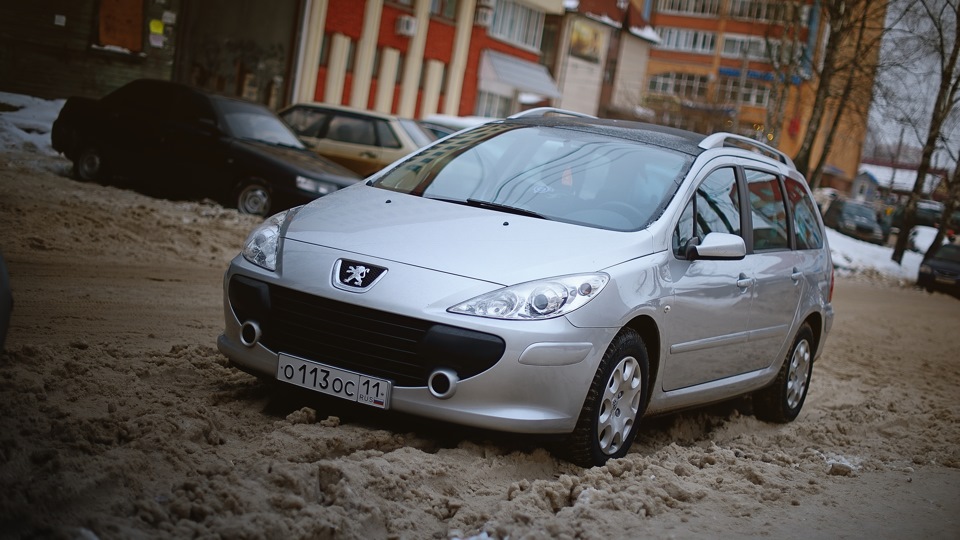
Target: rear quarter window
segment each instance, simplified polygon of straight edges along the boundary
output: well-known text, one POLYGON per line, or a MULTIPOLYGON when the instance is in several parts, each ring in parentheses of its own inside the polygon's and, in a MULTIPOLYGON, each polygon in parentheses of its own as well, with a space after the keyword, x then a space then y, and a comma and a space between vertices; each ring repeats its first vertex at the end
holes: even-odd
POLYGON ((787 196, 793 215, 797 249, 818 249, 823 247, 823 232, 817 219, 815 207, 803 185, 798 180, 787 177, 785 181, 787 196))

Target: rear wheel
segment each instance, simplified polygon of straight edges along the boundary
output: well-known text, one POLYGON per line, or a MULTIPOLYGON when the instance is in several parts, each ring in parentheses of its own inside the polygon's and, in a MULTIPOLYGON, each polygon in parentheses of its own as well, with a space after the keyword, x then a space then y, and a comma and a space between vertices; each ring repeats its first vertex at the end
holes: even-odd
POLYGON ((73 172, 76 179, 83 181, 102 181, 105 177, 105 165, 102 153, 96 146, 86 146, 79 152, 74 160, 73 172))
POLYGON ((273 205, 272 195, 268 187, 263 183, 259 181, 246 181, 240 185, 236 192, 236 207, 241 213, 261 216, 266 217, 270 212, 273 205))
POLYGON ((575 430, 570 436, 567 450, 571 461, 585 467, 604 464, 608 459, 624 457, 637 434, 639 421, 642 417, 647 403, 649 365, 646 349, 639 335, 632 329, 624 328, 614 339, 603 356, 589 390, 575 430))
POLYGON ((805 323, 801 327, 774 383, 754 394, 754 413, 757 418, 769 422, 784 423, 792 421, 798 416, 806 397, 811 377, 814 351, 813 333, 810 326, 805 323))

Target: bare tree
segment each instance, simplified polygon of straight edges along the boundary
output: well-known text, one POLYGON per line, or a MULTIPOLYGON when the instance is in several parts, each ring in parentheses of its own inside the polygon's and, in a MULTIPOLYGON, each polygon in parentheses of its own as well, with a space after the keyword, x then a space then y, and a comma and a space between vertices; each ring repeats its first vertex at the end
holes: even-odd
POLYGON ((827 102, 836 72, 840 47, 849 26, 849 22, 845 16, 848 0, 825 0, 822 5, 821 10, 823 24, 828 25, 827 36, 819 63, 822 67, 815 73, 818 79, 816 92, 810 118, 807 123, 801 147, 794 159, 798 169, 803 175, 808 176, 813 152, 814 143, 821 126, 827 106, 827 102))
MULTIPOLYGON (((925 55, 930 55, 934 68, 926 80, 937 89, 929 115, 927 130, 916 179, 903 214, 903 220, 891 259, 899 264, 907 247, 909 232, 916 223, 917 202, 922 195, 935 151, 942 146, 945 128, 950 126, 952 116, 956 115, 960 106, 960 70, 957 65, 960 53, 960 0, 902 0, 896 4, 898 9, 903 9, 904 17, 894 36, 899 51, 914 55, 916 50, 925 55)), ((956 195, 957 171, 955 166, 950 193, 956 195)))
POLYGON ((822 14, 825 22, 829 27, 818 75, 818 83, 810 120, 800 149, 795 159, 799 170, 806 176, 812 187, 818 187, 828 157, 837 135, 843 117, 855 115, 866 118, 872 97, 870 91, 876 70, 880 40, 883 34, 883 22, 887 7, 887 1, 851 0, 829 0, 823 3, 822 14), (818 159, 814 160, 814 145, 819 134, 823 136, 824 144, 818 159))
POLYGON ((834 144, 843 117, 860 117, 865 124, 869 111, 869 105, 872 100, 871 88, 876 72, 883 22, 886 11, 886 2, 859 2, 846 10, 853 25, 845 47, 838 56, 837 83, 841 83, 839 93, 832 101, 833 116, 826 128, 823 148, 814 168, 807 177, 813 187, 819 186, 826 163, 834 144))
POLYGON ((765 125, 770 127, 773 134, 772 145, 778 145, 784 119, 786 106, 791 88, 802 73, 804 45, 801 30, 804 26, 803 14, 806 3, 802 0, 787 0, 779 13, 781 20, 776 36, 769 32, 765 37, 768 60, 773 70, 773 81, 770 87, 770 93, 765 118, 765 125))

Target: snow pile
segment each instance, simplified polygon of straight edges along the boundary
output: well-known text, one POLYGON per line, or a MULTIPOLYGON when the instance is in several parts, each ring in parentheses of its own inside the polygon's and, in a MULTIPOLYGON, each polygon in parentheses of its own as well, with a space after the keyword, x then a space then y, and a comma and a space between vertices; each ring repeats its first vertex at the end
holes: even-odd
POLYGON ((0 92, 0 143, 4 147, 10 149, 14 148, 37 151, 49 155, 57 155, 51 146, 50 133, 53 124, 66 100, 46 100, 29 96, 0 92))

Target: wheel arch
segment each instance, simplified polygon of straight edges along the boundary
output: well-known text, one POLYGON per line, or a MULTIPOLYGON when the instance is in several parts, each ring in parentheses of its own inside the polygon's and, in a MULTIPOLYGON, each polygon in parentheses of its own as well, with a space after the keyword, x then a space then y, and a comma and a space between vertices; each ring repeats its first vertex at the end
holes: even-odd
POLYGON ((824 329, 823 327, 824 321, 822 314, 818 312, 813 312, 806 317, 801 325, 805 323, 809 325, 813 334, 813 350, 815 351, 814 360, 818 357, 821 351, 820 346, 824 329))
POLYGON ((651 315, 639 315, 628 322, 625 326, 632 329, 639 335, 647 350, 648 364, 649 371, 648 376, 650 385, 647 394, 648 404, 653 394, 653 383, 657 380, 662 361, 661 350, 661 333, 658 325, 651 315))

